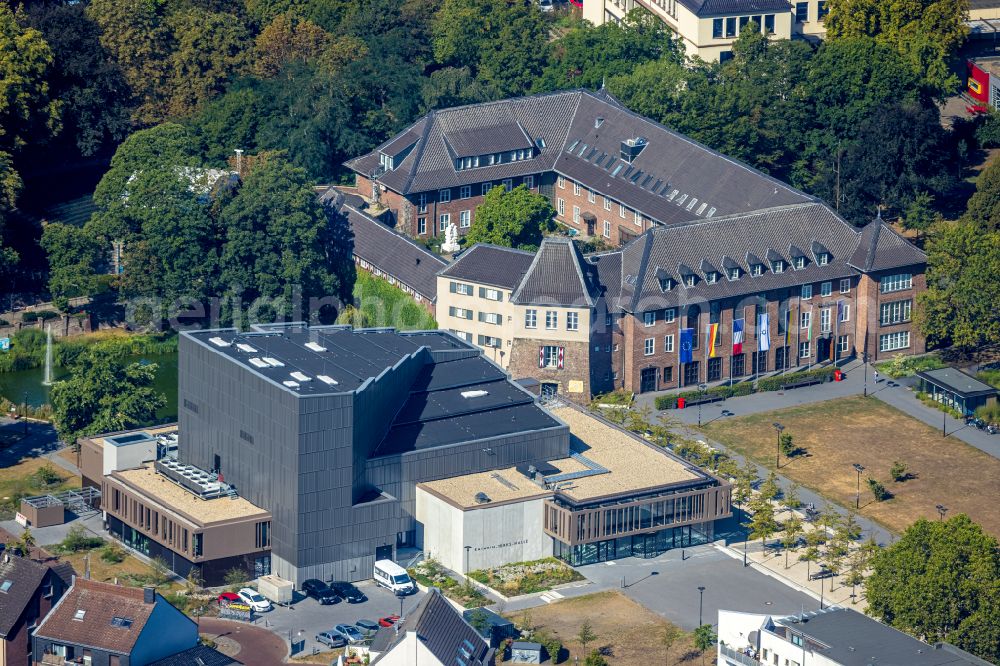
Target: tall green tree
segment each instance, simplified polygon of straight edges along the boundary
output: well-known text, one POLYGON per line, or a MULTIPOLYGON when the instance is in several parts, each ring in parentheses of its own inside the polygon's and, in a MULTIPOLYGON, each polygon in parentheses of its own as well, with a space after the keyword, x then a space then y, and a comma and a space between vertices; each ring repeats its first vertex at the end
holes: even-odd
POLYGON ((70 378, 53 385, 51 392, 53 416, 60 439, 73 444, 79 437, 91 434, 129 429, 152 422, 158 409, 166 404, 166 397, 153 388, 157 364, 142 365, 138 363, 124 364, 115 353, 96 349, 82 355, 70 370, 70 378))
POLYGON ((871 563, 872 571, 864 585, 869 606, 866 611, 890 625, 914 635, 924 637, 930 642, 947 641, 988 660, 997 661, 1000 642, 1000 624, 997 620, 997 593, 1000 589, 1000 543, 964 514, 959 514, 946 521, 919 520, 906 530, 898 541, 874 555, 871 563))
POLYGON ((832 41, 851 36, 868 36, 888 45, 915 71, 920 73, 942 93, 952 88, 958 80, 950 70, 951 60, 967 37, 968 0, 828 0, 829 13, 825 21, 828 39, 832 41))
POLYGON ((30 142, 43 142, 57 130, 59 125, 59 103, 50 96, 49 78, 53 61, 52 50, 37 29, 22 27, 7 4, 0 6, 0 151, 5 151, 15 155, 30 142))
POLYGON ((497 186, 488 192, 482 205, 477 209, 475 219, 466 237, 470 244, 479 242, 524 249, 537 248, 541 243, 543 232, 552 228, 555 211, 547 198, 530 190, 522 184, 509 192, 502 186, 497 186))
POLYGON ((68 298, 93 294, 97 287, 97 279, 103 257, 103 246, 81 228, 61 223, 50 223, 44 227, 41 243, 49 261, 49 290, 55 305, 62 310, 68 310, 68 298))

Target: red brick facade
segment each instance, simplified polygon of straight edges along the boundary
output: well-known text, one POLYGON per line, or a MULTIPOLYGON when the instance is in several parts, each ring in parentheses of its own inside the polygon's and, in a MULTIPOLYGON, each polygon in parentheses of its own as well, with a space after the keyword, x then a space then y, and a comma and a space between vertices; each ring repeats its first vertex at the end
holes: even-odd
POLYGON ((557 177, 552 196, 552 203, 557 211, 557 219, 565 225, 578 230, 582 236, 597 236, 602 238, 610 245, 615 246, 622 245, 651 228, 654 223, 647 217, 613 199, 606 197, 599 192, 566 178, 557 177), (590 225, 584 218, 588 215, 593 216, 593 221, 590 225))

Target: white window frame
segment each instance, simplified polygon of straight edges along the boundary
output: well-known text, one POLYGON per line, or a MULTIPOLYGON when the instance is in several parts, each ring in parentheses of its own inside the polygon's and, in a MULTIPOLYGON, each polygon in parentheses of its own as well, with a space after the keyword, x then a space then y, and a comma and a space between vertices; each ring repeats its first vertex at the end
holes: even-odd
POLYGON ((820 297, 828 297, 832 295, 832 282, 829 281, 821 283, 820 291, 820 297))
POLYGON ((604 208, 607 212, 612 210, 612 203, 611 199, 606 196, 603 197, 604 201, 604 208))
POLYGON ((579 182, 574 181, 573 184, 573 192, 574 196, 580 196, 581 192, 581 186, 579 182))
POLYGON ((426 217, 418 217, 418 235, 426 235, 426 230, 427 226, 426 217))
POLYGON ((524 176, 523 180, 523 184, 529 189, 534 189, 534 175, 527 175, 529 176, 524 176))
POLYGON ((446 188, 439 190, 439 203, 449 203, 451 200, 451 188, 446 188))
POLYGON ((460 212, 460 228, 464 228, 463 229, 471 227, 471 210, 464 210, 460 212))
POLYGON ((627 207, 623 204, 619 204, 619 214, 622 219, 626 219, 627 215, 627 207))
POLYGON ((673 308, 668 308, 664 310, 664 321, 667 323, 671 323, 675 322, 676 318, 676 310, 673 308))
POLYGON ((492 183, 490 182, 484 182, 483 184, 482 182, 482 187, 481 191, 483 196, 486 196, 492 188, 492 183))
POLYGON ((655 351, 655 338, 650 338, 644 339, 644 356, 650 356, 654 355, 655 351))
POLYGON ((439 217, 439 229, 444 230, 450 223, 450 213, 442 213, 439 217))
POLYGON ((849 342, 849 335, 839 335, 836 342, 836 347, 837 355, 841 356, 848 353, 850 347, 849 342))
POLYGON ((664 337, 664 352, 668 353, 672 353, 674 350, 674 334, 669 334, 664 337))
POLYGON ((851 289, 851 282, 850 278, 841 278, 839 287, 839 293, 844 294, 850 293, 851 289))
POLYGON ((418 196, 418 213, 426 213, 427 209, 427 193, 420 193, 418 196))
POLYGON ((574 224, 579 224, 581 211, 579 206, 573 205, 573 213, 572 220, 574 224))
POLYGON ((895 351, 902 349, 906 349, 910 347, 910 331, 906 330, 879 335, 879 352, 895 351))
POLYGON ((546 310, 545 315, 545 330, 558 330, 558 311, 550 310, 546 310))
POLYGON ((565 201, 561 198, 557 198, 557 211, 559 216, 565 216, 565 201))
POLYGON ((813 288, 811 284, 805 284, 801 286, 801 291, 800 296, 801 300, 810 300, 813 295, 813 288))
POLYGON ((634 214, 633 220, 635 225, 638 226, 642 227, 642 216, 640 212, 638 211, 634 211, 633 216, 634 214))
POLYGON ((840 317, 839 321, 842 323, 850 321, 850 310, 851 306, 850 303, 843 303, 840 309, 840 317))
POLYGON ((826 307, 820 309, 820 331, 824 333, 832 331, 832 322, 831 307, 826 307))
POLYGON ((564 176, 558 174, 557 179, 557 184, 560 189, 565 189, 565 185, 566 181, 564 176))
POLYGON ((460 199, 467 199, 471 197, 471 185, 464 185, 460 187, 460 199))
POLYGON ((811 353, 811 340, 799 342, 798 350, 799 358, 810 358, 812 354, 811 353))
POLYGON ((537 309, 525 309, 525 329, 537 329, 537 309))
POLYGON ((596 203, 596 194, 594 190, 589 188, 588 188, 587 192, 588 192, 587 198, 589 203, 596 203))
POLYGON ((566 327, 568 331, 579 331, 579 313, 575 312, 568 312, 566 318, 567 323, 566 327))
POLYGON ((799 270, 804 269, 806 264, 806 258, 803 256, 796 256, 794 259, 794 269, 799 270))
POLYGON ((471 284, 459 282, 453 282, 455 289, 453 293, 460 294, 458 295, 472 296, 474 292, 474 288, 471 284))
POLYGON ((812 311, 802 311, 800 317, 800 329, 806 330, 810 327, 811 323, 812 311))
POLYGON ((908 290, 912 288, 912 274, 908 273, 902 273, 891 275, 880 277, 880 293, 889 293, 908 290))
POLYGON ((543 368, 558 368, 559 346, 555 345, 543 345, 543 368))
POLYGON ((603 220, 603 236, 610 239, 611 235, 611 224, 609 220, 603 220))
POLYGON ((880 325, 885 326, 909 322, 912 317, 912 299, 904 299, 906 300, 893 301, 880 304, 879 319, 880 325))
POLYGON ((656 324, 656 311, 648 311, 643 313, 643 323, 644 327, 650 327, 656 324))
POLYGON ((485 288, 482 293, 482 297, 488 300, 500 302, 502 299, 502 293, 500 290, 492 288, 485 288))

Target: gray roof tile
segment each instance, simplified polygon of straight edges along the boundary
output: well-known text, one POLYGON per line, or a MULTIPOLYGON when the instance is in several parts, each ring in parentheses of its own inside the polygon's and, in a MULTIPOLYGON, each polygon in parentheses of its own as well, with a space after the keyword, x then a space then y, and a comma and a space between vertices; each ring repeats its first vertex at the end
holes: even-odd
POLYGON ((4 561, 0 562, 0 637, 6 637, 15 626, 49 571, 45 565, 23 558, 4 553, 4 561))
POLYGON ((439 272, 440 275, 459 280, 466 280, 512 290, 518 286, 534 259, 534 253, 515 249, 480 243, 473 246, 465 251, 448 266, 439 272))
POLYGON ((729 14, 744 14, 760 12, 786 12, 791 10, 791 4, 786 0, 680 0, 683 5, 698 16, 705 16, 729 14))
POLYGON ((880 215, 862 229, 858 245, 847 263, 865 272, 872 272, 909 265, 925 263, 927 257, 922 251, 904 239, 890 227, 885 224, 880 215))
POLYGON ((511 297, 512 302, 523 305, 584 306, 592 307, 599 292, 596 269, 586 263, 571 239, 557 237, 550 237, 544 239, 521 283, 511 297))

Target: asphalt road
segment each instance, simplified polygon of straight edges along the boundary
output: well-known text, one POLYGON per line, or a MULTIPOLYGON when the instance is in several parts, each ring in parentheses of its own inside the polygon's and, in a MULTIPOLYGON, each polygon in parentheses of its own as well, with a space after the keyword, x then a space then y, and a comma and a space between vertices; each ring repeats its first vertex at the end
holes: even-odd
POLYGON ((199 633, 217 636, 223 636, 240 645, 240 650, 234 657, 247 666, 274 666, 283 663, 288 653, 288 643, 277 635, 262 628, 239 622, 214 618, 201 618, 199 622, 199 633))

